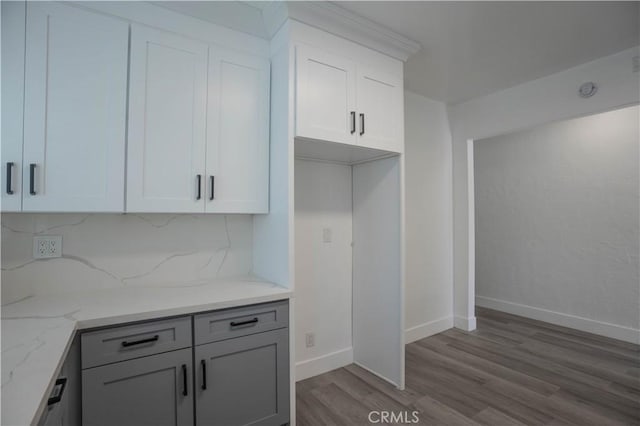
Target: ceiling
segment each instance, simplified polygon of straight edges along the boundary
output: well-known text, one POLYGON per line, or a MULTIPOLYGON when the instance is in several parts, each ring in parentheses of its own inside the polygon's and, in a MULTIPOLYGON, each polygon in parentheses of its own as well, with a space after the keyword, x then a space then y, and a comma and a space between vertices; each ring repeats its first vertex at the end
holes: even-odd
MULTIPOLYGON (((408 60, 405 66, 405 89, 448 103, 455 103, 501 90, 569 68, 640 44, 640 2, 512 2, 340 1, 334 3, 419 43, 423 48, 408 60)), ((160 2, 163 6, 222 25, 265 38, 267 33, 260 21, 264 3, 258 1, 236 2, 190 2, 160 2)))
POLYGON ((563 70, 639 44, 639 2, 339 2, 341 6, 422 44, 422 50, 408 60, 405 67, 405 87, 422 95, 449 103, 454 103, 507 88, 563 70))

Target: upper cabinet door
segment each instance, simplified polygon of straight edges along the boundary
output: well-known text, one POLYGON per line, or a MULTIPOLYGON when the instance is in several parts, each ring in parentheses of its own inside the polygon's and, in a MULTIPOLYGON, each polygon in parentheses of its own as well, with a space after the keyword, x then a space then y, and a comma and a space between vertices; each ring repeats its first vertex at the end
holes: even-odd
POLYGON ((357 119, 358 145, 378 149, 395 152, 403 152, 403 85, 402 76, 395 76, 374 70, 363 66, 359 66, 357 84, 358 102, 357 109, 358 115, 357 119))
POLYGON ((209 96, 208 101, 206 207, 206 212, 241 213, 268 213, 269 177, 269 106, 270 66, 268 60, 211 47, 209 63, 209 96))
POLYGON ((1 70, 2 84, 1 109, 2 113, 1 140, 1 154, 2 162, 1 175, 2 211, 20 211, 22 202, 21 181, 23 137, 24 64, 25 30, 25 2, 2 1, 1 6, 1 14, 2 20, 1 31, 2 57, 1 70))
POLYGON ((204 212, 205 188, 205 164, 207 89, 207 66, 208 48, 207 44, 173 34, 133 24, 131 35, 129 118, 127 173, 127 211, 142 212, 204 212))
POLYGON ((295 136, 351 144, 356 144, 355 118, 356 110, 356 83, 355 64, 350 60, 329 54, 320 50, 298 45, 296 51, 296 99, 295 136))
POLYGON ((23 202, 23 211, 123 211, 128 35, 128 25, 123 21, 52 2, 27 2, 25 76, 23 202))

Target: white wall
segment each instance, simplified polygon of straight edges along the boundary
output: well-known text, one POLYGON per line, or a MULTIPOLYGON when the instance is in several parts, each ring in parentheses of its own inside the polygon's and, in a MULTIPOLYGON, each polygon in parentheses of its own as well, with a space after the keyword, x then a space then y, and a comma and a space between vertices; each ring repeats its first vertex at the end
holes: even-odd
POLYGON ((350 166, 301 160, 295 161, 295 250, 296 254, 295 273, 295 325, 296 381, 351 363, 353 359, 352 338, 352 174, 350 166), (315 346, 307 349, 304 335, 309 332, 315 333, 315 346), (332 242, 324 242, 322 229, 330 229, 332 242))
POLYGON ((452 187, 451 138, 445 104, 410 92, 405 92, 405 146, 406 276, 405 296, 406 338, 407 343, 439 332, 452 327, 453 304, 452 241, 452 187))
POLYGON ((454 313, 456 326, 468 330, 475 328, 475 302, 473 204, 469 189, 473 174, 467 172, 473 156, 468 154, 467 140, 485 138, 550 122, 610 110, 621 106, 635 104, 640 101, 638 73, 632 72, 632 58, 640 54, 640 49, 636 47, 580 66, 483 97, 448 107, 448 113, 453 139, 454 258, 454 313), (588 99, 582 99, 576 95, 580 84, 587 81, 595 81, 599 86, 598 94, 588 99))
POLYGON ((1 277, 2 303, 5 304, 31 295, 130 286, 171 286, 194 285, 218 278, 250 274, 252 267, 252 216, 248 215, 89 214, 38 214, 17 213, 2 215, 2 272, 1 277), (34 235, 62 235, 63 254, 61 258, 33 260, 32 247, 34 235))
POLYGON ((635 341, 640 335, 639 219, 639 106, 634 106, 610 112, 539 126, 535 129, 474 141, 476 260, 476 298, 478 304, 554 322, 563 317, 563 324, 609 336, 635 341))

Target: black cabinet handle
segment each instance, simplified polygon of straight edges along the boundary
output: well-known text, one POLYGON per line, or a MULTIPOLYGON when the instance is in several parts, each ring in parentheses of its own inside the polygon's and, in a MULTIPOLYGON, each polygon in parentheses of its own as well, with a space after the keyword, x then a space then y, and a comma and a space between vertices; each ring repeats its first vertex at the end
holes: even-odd
POLYGON ((206 390, 207 388, 207 384, 206 379, 207 381, 206 366, 206 362, 204 359, 202 361, 201 359, 202 378, 201 390, 206 390))
POLYGON ((30 167, 30 195, 34 196, 35 194, 36 196, 35 185, 35 178, 36 164, 31 162, 30 167))
POLYGON ((124 347, 128 347, 141 344, 153 342, 160 340, 158 335, 154 335, 153 337, 148 338, 130 342, 126 341, 124 341, 120 344, 124 347))
POLYGON ((48 397, 47 404, 49 406, 55 404, 61 401, 67 382, 67 378, 60 378, 56 380, 52 394, 54 396, 48 397))
POLYGON ((254 319, 238 322, 230 322, 230 326, 233 327, 241 326, 243 325, 254 324, 258 322, 259 321, 257 317, 252 318, 254 319))
POLYGON ((188 386, 187 375, 187 368, 186 364, 183 364, 182 366, 183 380, 183 389, 182 394, 183 396, 187 396, 188 394, 188 389, 187 391, 188 386))
POLYGON ((361 127, 359 135, 364 135, 365 131, 365 115, 366 114, 362 113, 360 115, 361 127))
POLYGON ((201 198, 201 179, 202 177, 199 173, 197 176, 197 191, 196 200, 200 200, 201 198))
POLYGON ((215 196, 215 176, 211 175, 210 178, 210 195, 209 200, 214 200, 215 196))
POLYGON ((12 179, 14 163, 12 162, 7 162, 6 167, 7 165, 6 174, 6 193, 10 195, 14 194, 14 192, 12 188, 12 179))
POLYGON ((356 113, 355 111, 351 111, 350 113, 351 117, 351 129, 350 133, 353 134, 355 133, 356 129, 356 113))

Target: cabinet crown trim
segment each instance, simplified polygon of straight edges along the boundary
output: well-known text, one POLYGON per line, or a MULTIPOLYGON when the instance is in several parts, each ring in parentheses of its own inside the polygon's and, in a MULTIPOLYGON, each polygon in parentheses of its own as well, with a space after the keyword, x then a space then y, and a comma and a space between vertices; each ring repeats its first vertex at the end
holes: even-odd
POLYGON ((389 29, 343 8, 331 2, 273 2, 263 10, 263 18, 268 35, 271 39, 287 19, 292 19, 337 35, 375 50, 405 62, 410 56, 418 52, 421 48, 420 44, 389 29))

